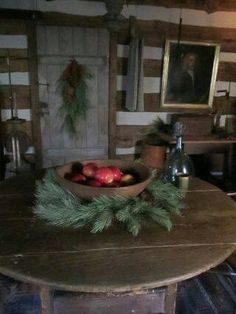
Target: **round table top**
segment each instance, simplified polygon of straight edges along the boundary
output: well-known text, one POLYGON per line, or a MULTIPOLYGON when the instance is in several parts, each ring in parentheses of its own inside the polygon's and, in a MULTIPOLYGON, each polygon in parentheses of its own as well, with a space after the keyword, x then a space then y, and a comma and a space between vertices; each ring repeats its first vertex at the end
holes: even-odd
POLYGON ((151 224, 144 227, 138 236, 134 237, 126 231, 117 226, 99 234, 92 234, 86 230, 79 230, 63 229, 48 225, 34 216, 32 210, 34 186, 34 176, 20 176, 6 180, 0 184, 0 272, 4 274, 23 281, 65 290, 88 292, 121 292, 165 286, 197 275, 215 266, 227 258, 234 250, 236 246, 236 204, 223 192, 214 186, 196 178, 191 181, 190 188, 185 197, 185 208, 181 217, 174 217, 174 227, 170 232, 156 224, 151 224))

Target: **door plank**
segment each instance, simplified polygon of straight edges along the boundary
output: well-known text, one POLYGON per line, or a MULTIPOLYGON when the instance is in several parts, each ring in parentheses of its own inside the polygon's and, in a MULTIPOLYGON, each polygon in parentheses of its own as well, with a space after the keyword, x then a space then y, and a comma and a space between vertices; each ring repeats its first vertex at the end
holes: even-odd
POLYGON ((43 44, 43 37, 46 42, 46 49, 40 49, 39 60, 39 66, 40 80, 45 81, 49 84, 49 91, 48 100, 46 100, 47 96, 45 89, 41 88, 40 95, 41 102, 48 102, 49 113, 42 116, 42 134, 46 139, 43 140, 44 158, 44 166, 52 166, 80 159, 103 158, 107 158, 108 134, 108 66, 107 58, 109 53, 108 46, 108 33, 104 30, 91 29, 74 27, 54 27, 48 26, 45 28, 38 28, 39 32, 38 38, 43 44), (81 64, 87 66, 92 75, 92 79, 87 81, 89 94, 90 105, 87 115, 87 120, 82 119, 78 121, 77 129, 78 137, 73 138, 62 128, 63 124, 63 120, 58 114, 58 109, 62 101, 61 97, 58 93, 57 88, 57 82, 71 58, 75 58, 81 64), (100 47, 103 43, 104 48, 100 47), (52 40, 50 41, 51 36, 53 36, 52 40))

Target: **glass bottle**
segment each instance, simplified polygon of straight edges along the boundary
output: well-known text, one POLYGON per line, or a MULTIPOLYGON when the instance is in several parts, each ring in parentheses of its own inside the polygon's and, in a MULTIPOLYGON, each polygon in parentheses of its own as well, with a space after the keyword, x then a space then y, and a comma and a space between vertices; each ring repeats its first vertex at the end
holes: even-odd
POLYGON ((183 126, 180 122, 176 122, 174 126, 174 134, 176 138, 176 145, 175 147, 169 155, 166 162, 165 171, 165 179, 170 182, 177 186, 179 186, 180 177, 190 177, 194 175, 194 167, 191 159, 184 151, 182 147, 182 136, 183 126))

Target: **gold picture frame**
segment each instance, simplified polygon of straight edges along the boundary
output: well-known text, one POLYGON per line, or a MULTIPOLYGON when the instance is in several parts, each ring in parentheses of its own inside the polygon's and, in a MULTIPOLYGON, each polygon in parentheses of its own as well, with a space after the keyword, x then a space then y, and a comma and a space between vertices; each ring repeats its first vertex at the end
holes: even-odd
POLYGON ((168 109, 180 111, 191 110, 210 110, 212 106, 215 90, 215 86, 219 60, 220 45, 216 43, 185 41, 178 42, 178 41, 168 39, 165 44, 164 61, 161 92, 161 109, 168 109))

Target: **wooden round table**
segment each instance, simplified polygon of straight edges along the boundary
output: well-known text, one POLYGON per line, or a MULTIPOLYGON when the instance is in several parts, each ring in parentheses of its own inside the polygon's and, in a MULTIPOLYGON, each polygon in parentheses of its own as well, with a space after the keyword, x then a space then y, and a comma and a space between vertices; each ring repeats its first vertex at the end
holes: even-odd
MULTIPOLYGON (((182 217, 174 217, 174 228, 169 232, 157 224, 152 224, 145 226, 136 238, 117 226, 99 234, 92 234, 86 230, 79 230, 63 229, 48 225, 35 217, 32 212, 34 185, 34 176, 28 176, 22 177, 18 176, 0 183, 0 272, 16 279, 42 286, 42 296, 48 288, 89 293, 120 293, 150 289, 171 285, 199 274, 224 261, 234 250, 236 246, 236 205, 226 194, 216 187, 199 179, 195 178, 191 182, 185 198, 185 207, 182 217)), ((49 313, 49 310, 45 308, 45 313, 49 313)))

